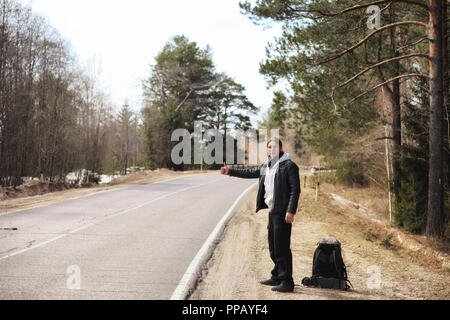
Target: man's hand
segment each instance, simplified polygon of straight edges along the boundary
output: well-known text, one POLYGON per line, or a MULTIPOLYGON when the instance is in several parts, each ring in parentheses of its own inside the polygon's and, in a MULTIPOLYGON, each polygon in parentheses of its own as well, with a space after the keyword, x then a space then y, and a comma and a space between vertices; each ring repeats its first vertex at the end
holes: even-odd
POLYGON ((295 215, 291 213, 287 212, 286 215, 285 219, 286 223, 291 224, 294 222, 295 215))
POLYGON ((229 173, 229 169, 227 165, 226 164, 225 162, 224 165, 221 169, 221 174, 224 175, 228 175, 229 173))

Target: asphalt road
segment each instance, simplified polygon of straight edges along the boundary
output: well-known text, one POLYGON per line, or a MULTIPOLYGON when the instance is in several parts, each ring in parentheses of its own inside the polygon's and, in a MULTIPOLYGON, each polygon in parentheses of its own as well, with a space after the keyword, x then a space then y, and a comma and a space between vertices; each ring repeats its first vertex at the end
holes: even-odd
POLYGON ((216 174, 197 174, 151 184, 130 187, 98 193, 45 206, 16 212, 0 216, 0 299, 169 299, 196 255, 214 228, 240 195, 258 180, 233 178, 216 174))

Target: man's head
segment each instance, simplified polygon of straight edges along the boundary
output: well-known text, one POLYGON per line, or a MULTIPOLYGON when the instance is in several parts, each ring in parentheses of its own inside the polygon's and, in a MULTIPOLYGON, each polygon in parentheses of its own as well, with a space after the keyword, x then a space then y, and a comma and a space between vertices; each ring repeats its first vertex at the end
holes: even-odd
POLYGON ((273 158, 278 156, 283 150, 283 146, 281 140, 277 139, 279 138, 274 137, 269 140, 267 144, 268 155, 273 158))

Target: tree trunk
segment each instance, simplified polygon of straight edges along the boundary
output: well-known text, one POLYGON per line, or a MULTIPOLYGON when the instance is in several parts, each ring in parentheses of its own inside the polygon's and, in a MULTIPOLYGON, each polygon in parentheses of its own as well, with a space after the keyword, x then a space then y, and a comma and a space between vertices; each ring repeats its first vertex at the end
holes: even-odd
MULTIPOLYGON (((447 0, 442 0, 442 28, 443 32, 442 35, 443 43, 442 41, 443 63, 443 95, 444 117, 444 145, 443 149, 444 155, 443 157, 444 161, 444 203, 448 203, 449 199, 448 200, 449 194, 447 193, 446 195, 445 190, 450 193, 450 141, 449 96, 450 94, 449 89, 448 52, 448 15, 447 11, 448 7, 448 3, 447 0)), ((450 208, 445 208, 444 206, 444 211, 446 211, 444 214, 445 218, 448 219, 450 208)))
POLYGON ((442 22, 442 0, 430 0, 429 21, 430 73, 430 111, 429 134, 429 145, 430 149, 429 156, 429 178, 428 201, 428 211, 426 233, 427 237, 441 237, 445 219, 443 208, 443 122, 443 81, 442 22))
MULTIPOLYGON (((401 168, 400 164, 402 136, 401 135, 401 114, 400 91, 400 79, 393 80, 392 89, 386 84, 386 88, 389 95, 392 111, 392 158, 393 180, 393 191, 396 201, 398 200, 398 195, 401 188, 401 168)), ((397 40, 396 35, 396 28, 391 28, 389 35, 391 47, 390 49, 393 57, 398 57, 399 55, 396 44, 397 40)), ((398 77, 400 74, 400 64, 398 60, 393 63, 393 69, 389 76, 393 77, 398 77)), ((394 23, 395 19, 394 9, 391 7, 389 10, 390 14, 389 18, 390 23, 394 23)))
MULTIPOLYGON (((394 193, 397 198, 398 194, 401 187, 401 172, 400 164, 401 152, 401 116, 400 93, 400 84, 398 79, 393 82, 393 94, 391 95, 392 113, 392 123, 393 145, 392 151, 393 155, 393 173, 394 193)), ((397 77, 398 71, 397 67, 395 71, 397 77)))

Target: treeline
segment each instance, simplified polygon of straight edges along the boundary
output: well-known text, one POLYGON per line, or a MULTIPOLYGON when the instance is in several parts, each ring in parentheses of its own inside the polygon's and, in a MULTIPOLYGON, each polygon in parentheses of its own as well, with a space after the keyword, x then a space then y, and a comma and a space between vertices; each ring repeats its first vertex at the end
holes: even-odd
POLYGON ((450 207, 449 198, 449 171, 448 41, 448 0, 404 0, 354 2, 349 0, 325 1, 257 0, 254 4, 243 0, 239 6, 257 23, 275 21, 284 24, 283 35, 267 47, 267 57, 260 67, 260 71, 273 84, 283 81, 289 82, 289 94, 277 93, 266 123, 293 128, 297 141, 305 142, 315 153, 323 156, 327 165, 337 169, 337 179, 344 184, 364 186, 375 185, 389 189, 393 194, 394 219, 399 226, 416 233, 424 232, 431 237, 450 237, 449 218, 450 207))
MULTIPOLYGON (((141 112, 134 112, 126 101, 118 112, 106 93, 102 91, 94 60, 86 66, 81 66, 67 41, 42 17, 32 12, 31 8, 12 0, 0 0, 0 186, 17 186, 23 183, 23 177, 37 177, 52 181, 65 181, 68 173, 84 169, 96 174, 127 174, 132 166, 149 169, 162 168, 184 170, 199 167, 192 165, 175 165, 171 160, 171 149, 179 142, 170 140, 172 132, 177 129, 185 129, 193 133, 195 121, 201 121, 204 130, 216 129, 226 137, 235 129, 248 130, 251 126, 250 115, 258 110, 245 95, 245 88, 225 73, 217 71, 213 61, 211 48, 199 48, 196 43, 181 35, 170 38, 155 58, 155 62, 149 71, 149 77, 142 82, 144 100, 140 106, 141 112)), ((96 181, 96 176, 90 175, 96 181)))
POLYGON ((107 171, 124 171, 129 164, 138 160, 132 138, 138 136, 138 121, 126 104, 119 115, 114 115, 112 104, 107 96, 102 91, 93 66, 81 67, 67 42, 58 33, 44 18, 33 13, 31 8, 21 5, 18 1, 0 0, 0 186, 16 186, 22 184, 22 177, 42 177, 53 181, 63 180, 68 172, 84 169, 99 173, 107 171))

